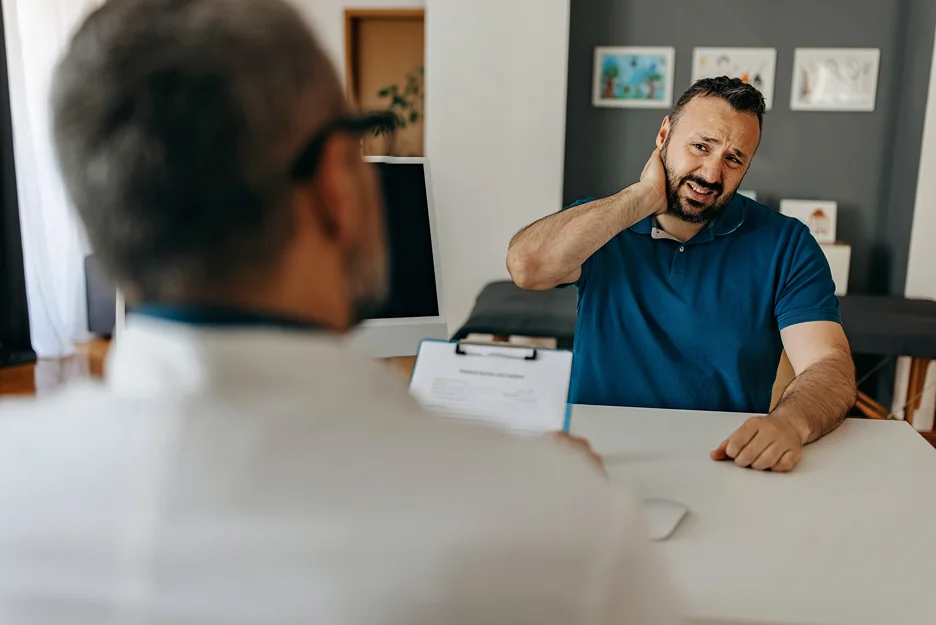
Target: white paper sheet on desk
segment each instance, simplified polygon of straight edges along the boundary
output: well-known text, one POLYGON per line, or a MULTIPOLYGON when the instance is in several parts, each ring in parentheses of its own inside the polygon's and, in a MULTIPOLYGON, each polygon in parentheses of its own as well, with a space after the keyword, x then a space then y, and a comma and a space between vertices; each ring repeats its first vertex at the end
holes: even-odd
POLYGON ((520 432, 544 432, 562 430, 565 424, 572 359, 570 351, 536 348, 534 359, 524 359, 534 353, 534 348, 462 345, 463 354, 456 353, 456 343, 425 341, 420 346, 410 385, 410 391, 423 407, 430 411, 446 416, 474 420, 520 432))

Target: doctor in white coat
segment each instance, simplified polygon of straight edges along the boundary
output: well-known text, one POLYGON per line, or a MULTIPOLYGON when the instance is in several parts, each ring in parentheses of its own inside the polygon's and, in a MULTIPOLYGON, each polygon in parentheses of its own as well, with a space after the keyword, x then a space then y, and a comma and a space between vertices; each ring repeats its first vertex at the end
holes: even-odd
POLYGON ((374 174, 360 156, 360 137, 374 122, 346 106, 334 69, 297 13, 281 0, 110 0, 89 17, 74 37, 53 79, 54 139, 66 185, 97 253, 135 307, 109 358, 105 383, 68 389, 48 399, 0 403, 0 623, 14 625, 301 625, 669 624, 676 621, 666 576, 644 530, 639 505, 612 489, 585 454, 547 439, 525 440, 422 413, 395 375, 342 347, 340 335, 384 295, 386 266, 381 203, 374 174))

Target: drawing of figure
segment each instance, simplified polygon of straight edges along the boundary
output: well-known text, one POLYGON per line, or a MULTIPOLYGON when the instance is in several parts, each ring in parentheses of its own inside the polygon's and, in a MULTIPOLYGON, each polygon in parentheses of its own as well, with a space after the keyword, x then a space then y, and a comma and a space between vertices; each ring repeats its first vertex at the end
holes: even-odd
POLYGON ((821 209, 816 209, 809 215, 808 224, 810 231, 818 238, 824 238, 831 234, 829 216, 821 209))

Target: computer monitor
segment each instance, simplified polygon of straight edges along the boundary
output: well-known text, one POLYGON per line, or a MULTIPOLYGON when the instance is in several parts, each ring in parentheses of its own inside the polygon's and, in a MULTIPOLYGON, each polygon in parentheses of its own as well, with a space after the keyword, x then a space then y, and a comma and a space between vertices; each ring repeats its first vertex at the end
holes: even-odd
MULTIPOLYGON (((383 308, 363 321, 347 338, 350 347, 375 358, 415 355, 422 339, 447 339, 448 331, 443 312, 440 262, 428 159, 421 157, 365 157, 377 168, 384 196, 390 268, 389 296, 383 308)), ((117 293, 114 337, 117 341, 125 322, 125 308, 123 298, 117 293)))
POLYGON ((366 157, 378 170, 384 197, 390 268, 389 296, 383 309, 362 323, 349 339, 352 346, 374 357, 386 357, 416 355, 421 339, 447 339, 447 327, 443 313, 440 263, 430 173, 428 159, 421 157, 366 157))

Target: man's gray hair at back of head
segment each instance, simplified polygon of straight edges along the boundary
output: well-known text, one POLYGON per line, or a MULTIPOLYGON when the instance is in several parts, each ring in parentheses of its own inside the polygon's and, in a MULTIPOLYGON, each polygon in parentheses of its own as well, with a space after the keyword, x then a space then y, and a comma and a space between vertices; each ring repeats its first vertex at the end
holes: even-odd
POLYGON ((295 9, 282 0, 109 0, 80 26, 53 77, 52 104, 54 141, 66 188, 83 221, 96 254, 125 290, 147 300, 171 299, 201 292, 236 288, 238 282, 260 277, 279 259, 291 236, 292 216, 287 202, 290 160, 308 137, 296 136, 325 124, 345 106, 334 68, 295 9))

